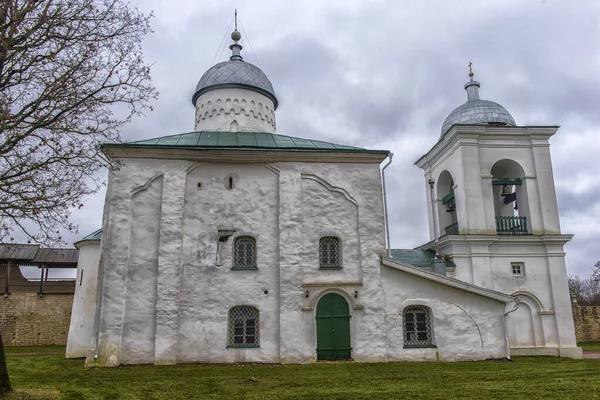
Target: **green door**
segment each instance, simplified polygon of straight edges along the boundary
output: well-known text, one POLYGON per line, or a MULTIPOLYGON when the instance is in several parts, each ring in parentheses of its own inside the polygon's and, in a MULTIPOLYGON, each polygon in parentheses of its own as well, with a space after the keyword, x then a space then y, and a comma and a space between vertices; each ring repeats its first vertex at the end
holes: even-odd
POLYGON ((350 359, 351 355, 350 334, 350 325, 349 321, 350 317, 348 304, 344 298, 338 294, 330 293, 321 298, 317 306, 316 318, 317 324, 317 360, 350 359))

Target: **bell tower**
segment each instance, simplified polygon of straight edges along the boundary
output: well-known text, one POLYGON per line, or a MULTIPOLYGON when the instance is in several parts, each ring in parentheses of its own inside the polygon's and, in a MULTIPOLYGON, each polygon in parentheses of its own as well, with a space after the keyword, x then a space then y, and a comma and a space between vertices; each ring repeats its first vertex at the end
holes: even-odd
POLYGON ((582 351, 576 347, 565 260, 564 246, 573 236, 561 232, 550 151, 549 139, 558 131, 558 126, 518 126, 508 111, 498 103, 479 98, 480 83, 473 80, 474 73, 470 70, 469 81, 465 86, 467 101, 450 113, 442 125, 441 136, 437 143, 414 164, 423 170, 426 184, 431 241, 419 248, 434 249, 433 242, 438 241, 440 255, 452 259, 456 267, 450 276, 470 283, 518 297, 522 303, 519 310, 507 317, 511 339, 511 352, 515 355, 559 355, 569 357, 580 357, 582 351))
MULTIPOLYGON (((509 112, 500 104, 479 98, 480 83, 473 80, 474 73, 470 71, 470 81, 464 86, 467 93, 467 102, 452 111, 443 123, 440 139, 429 152, 420 158, 415 164, 424 170, 426 180, 432 179, 436 181, 435 199, 439 229, 437 236, 458 234, 511 235, 555 235, 561 233, 548 139, 557 132, 559 126, 518 127, 509 112)), ((428 207, 430 224, 430 237, 434 238, 432 209, 428 207)))

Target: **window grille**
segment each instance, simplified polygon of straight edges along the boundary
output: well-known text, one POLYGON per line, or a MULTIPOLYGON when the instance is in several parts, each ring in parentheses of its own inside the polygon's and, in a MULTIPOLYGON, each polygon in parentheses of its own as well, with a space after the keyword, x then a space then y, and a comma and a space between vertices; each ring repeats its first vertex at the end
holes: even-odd
POLYGON ((339 238, 335 237, 324 237, 320 239, 319 248, 320 264, 320 268, 326 269, 331 268, 341 268, 340 257, 340 242, 339 238))
POLYGON ((432 335, 431 315, 429 307, 419 305, 406 307, 404 311, 404 343, 405 347, 433 346, 432 335))
POLYGON ((236 238, 234 242, 234 264, 233 269, 256 269, 256 241, 253 237, 247 236, 242 236, 236 238))
POLYGON ((249 306, 236 306, 231 309, 229 315, 229 332, 228 347, 259 347, 259 311, 255 307, 249 306))

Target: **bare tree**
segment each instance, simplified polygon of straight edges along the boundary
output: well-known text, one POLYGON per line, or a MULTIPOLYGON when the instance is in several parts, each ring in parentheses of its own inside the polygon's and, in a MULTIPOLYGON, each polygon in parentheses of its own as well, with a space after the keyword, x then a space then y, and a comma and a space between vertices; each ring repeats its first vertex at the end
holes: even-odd
POLYGON ((592 272, 591 277, 595 282, 600 284, 600 260, 595 263, 595 264, 592 268, 592 272))
POLYGON ((120 128, 133 117, 151 108, 148 103, 158 95, 150 81, 150 68, 143 59, 141 41, 151 30, 149 22, 152 15, 145 15, 121 0, 1 0, 0 5, 0 242, 10 242, 16 230, 23 230, 33 241, 47 245, 62 244, 61 230, 77 231, 77 227, 70 222, 70 209, 83 206, 82 199, 97 191, 103 183, 94 175, 100 168, 108 165, 99 148, 101 143, 120 141, 120 128))
POLYGON ((576 275, 572 276, 569 276, 569 287, 571 295, 574 296, 578 304, 585 306, 600 306, 600 260, 593 267, 589 277, 581 277, 576 275))

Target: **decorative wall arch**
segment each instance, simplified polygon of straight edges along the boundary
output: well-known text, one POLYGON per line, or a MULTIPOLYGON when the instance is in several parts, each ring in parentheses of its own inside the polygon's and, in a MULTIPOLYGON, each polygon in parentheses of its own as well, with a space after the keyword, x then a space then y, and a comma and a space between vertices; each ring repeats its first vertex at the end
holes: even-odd
POLYGON ((405 307, 418 305, 427 307, 431 310, 432 332, 434 342, 441 354, 454 352, 455 340, 440 333, 446 330, 455 332, 455 335, 460 335, 462 343, 462 348, 469 348, 470 355, 464 354, 465 359, 479 358, 485 358, 484 332, 481 331, 475 319, 464 308, 453 302, 423 298, 406 298, 394 310, 392 314, 387 314, 390 318, 386 338, 388 347, 392 353, 397 353, 404 343, 403 338, 403 315, 405 307))
POLYGON ((336 274, 338 280, 351 281, 361 281, 363 271, 362 267, 360 225, 360 208, 357 201, 344 189, 332 185, 320 177, 312 174, 301 174, 303 207, 302 208, 302 229, 303 263, 311 268, 304 268, 306 278, 317 280, 321 279, 315 274, 319 274, 319 237, 329 231, 337 231, 335 235, 342 239, 342 248, 344 264, 344 268, 338 270, 336 274), (315 231, 314 226, 322 227, 315 231))
POLYGON ((530 292, 526 291, 516 291, 512 293, 509 295, 516 297, 527 297, 531 299, 539 308, 540 311, 548 311, 544 308, 543 304, 536 295, 530 292))
POLYGON ((311 180, 320 184, 330 191, 339 193, 343 195, 346 199, 352 203, 358 208, 358 203, 345 189, 338 187, 332 185, 323 179, 315 175, 311 174, 306 174, 302 173, 300 178, 304 179, 311 180))
POLYGON ((149 179, 142 185, 134 188, 130 191, 131 195, 134 195, 142 191, 147 190, 150 185, 151 185, 153 181, 164 176, 165 175, 161 173, 155 175, 149 179))
POLYGON ((507 316, 507 321, 509 336, 509 340, 512 347, 522 347, 545 346, 545 335, 540 313, 544 311, 542 302, 532 293, 525 291, 516 291, 510 295, 518 297, 520 301, 519 309, 507 316))
POLYGON ((348 293, 346 289, 329 287, 330 288, 323 288, 318 290, 315 294, 311 294, 309 298, 309 305, 313 312, 316 312, 316 306, 321 298, 330 293, 334 293, 342 296, 348 303, 351 310, 355 310, 361 308, 352 295, 348 293))

